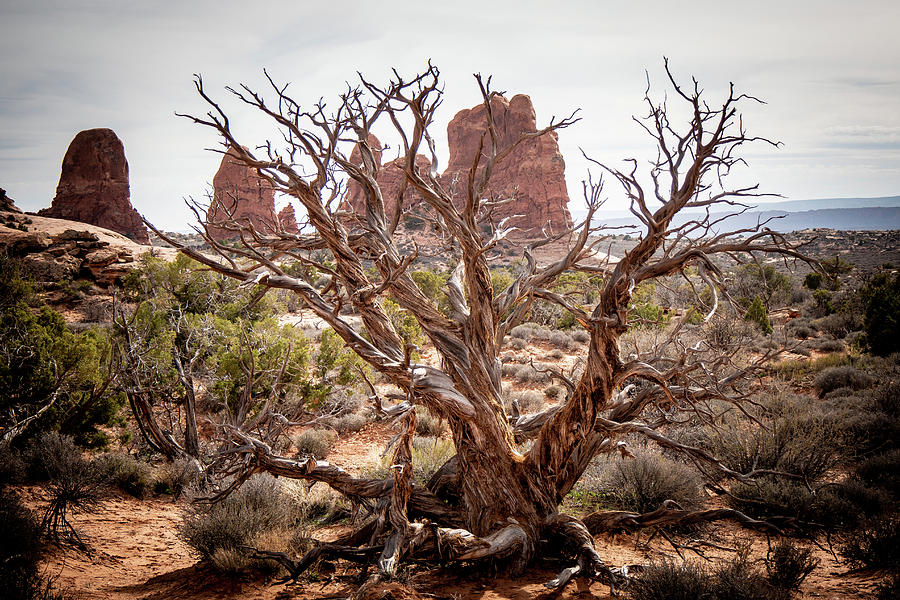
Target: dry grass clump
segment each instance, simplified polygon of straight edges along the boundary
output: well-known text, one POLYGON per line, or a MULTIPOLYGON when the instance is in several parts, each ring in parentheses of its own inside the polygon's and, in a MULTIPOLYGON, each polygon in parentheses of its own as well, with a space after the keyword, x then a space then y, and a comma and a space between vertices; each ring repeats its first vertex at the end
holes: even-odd
POLYGON ((438 416, 433 415, 427 408, 417 407, 416 412, 417 419, 416 430, 417 434, 422 436, 441 437, 447 430, 447 425, 445 421, 438 416))
POLYGON ((622 508, 641 513, 650 512, 660 507, 665 500, 674 500, 682 507, 688 510, 699 505, 703 499, 701 479, 697 472, 685 464, 673 461, 658 453, 641 449, 632 459, 615 460, 602 479, 604 486, 622 508))
POLYGON ((156 482, 154 488, 157 493, 171 494, 176 500, 187 490, 198 485, 200 478, 200 474, 197 463, 189 459, 177 459, 171 462, 167 462, 160 466, 156 473, 156 482))
POLYGON ((269 561, 252 558, 247 546, 274 551, 292 552, 300 541, 296 534, 298 522, 299 504, 277 479, 267 474, 254 476, 220 502, 189 504, 183 514, 183 520, 178 529, 179 535, 197 555, 221 572, 233 575, 252 570, 272 571, 274 567, 269 561))
POLYGON ((294 445, 297 449, 298 454, 302 456, 309 456, 319 459, 324 459, 330 451, 338 437, 336 432, 331 430, 310 428, 301 433, 296 435, 291 438, 294 445))
POLYGON ((150 466, 129 454, 119 453, 108 453, 97 457, 94 461, 102 477, 106 479, 108 483, 137 498, 146 498, 153 488, 153 472, 150 466))
POLYGON ((635 578, 628 590, 628 597, 634 600, 787 600, 791 597, 789 591, 771 585, 759 569, 749 559, 746 554, 742 553, 732 560, 712 568, 692 562, 675 563, 672 559, 652 564, 635 578))

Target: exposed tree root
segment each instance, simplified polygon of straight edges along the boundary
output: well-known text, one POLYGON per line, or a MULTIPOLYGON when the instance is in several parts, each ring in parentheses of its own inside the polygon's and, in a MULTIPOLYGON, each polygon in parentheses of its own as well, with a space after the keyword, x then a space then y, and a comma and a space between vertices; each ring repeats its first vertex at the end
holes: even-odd
POLYGON ((605 575, 610 587, 610 593, 614 595, 615 591, 616 576, 610 568, 605 565, 595 548, 594 541, 590 533, 583 523, 574 517, 563 514, 554 514, 545 521, 545 531, 548 538, 556 538, 561 547, 574 552, 576 559, 575 565, 564 569, 556 578, 545 584, 546 588, 561 590, 576 576, 586 577, 592 579, 605 575))
POLYGON ((608 531, 622 530, 633 531, 644 528, 678 525, 683 526, 722 520, 731 520, 749 528, 768 533, 781 534, 781 528, 794 525, 795 519, 787 517, 779 517, 764 521, 754 519, 739 511, 732 509, 716 509, 696 511, 687 511, 682 509, 673 501, 667 500, 656 510, 642 514, 625 511, 598 511, 585 517, 582 522, 592 534, 608 531))

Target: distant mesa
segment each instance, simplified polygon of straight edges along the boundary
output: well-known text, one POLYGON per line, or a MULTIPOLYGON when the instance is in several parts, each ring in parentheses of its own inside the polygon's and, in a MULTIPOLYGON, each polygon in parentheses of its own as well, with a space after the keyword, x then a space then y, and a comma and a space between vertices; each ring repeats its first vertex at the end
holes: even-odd
POLYGON ((111 129, 98 128, 79 132, 70 144, 63 160, 60 179, 51 207, 37 212, 42 216, 70 220, 99 226, 122 234, 142 244, 150 244, 147 230, 130 200, 129 169, 122 142, 111 129))
POLYGON ((213 180, 214 196, 207 213, 207 228, 212 238, 220 241, 239 237, 239 232, 233 229, 228 229, 225 225, 230 222, 244 227, 251 226, 261 233, 270 233, 276 230, 276 217, 274 200, 275 190, 271 183, 259 175, 255 169, 246 165, 232 146, 224 155, 219 168, 213 180))
MULTIPOLYGON (((508 225, 519 228, 518 237, 540 237, 545 232, 560 232, 572 226, 572 219, 568 209, 568 196, 565 178, 565 162, 559 150, 557 134, 553 133, 524 141, 496 167, 488 185, 487 195, 492 199, 511 199, 505 203, 495 206, 490 217, 496 223, 509 216, 508 225)), ((455 205, 462 206, 465 202, 467 177, 482 139, 488 132, 485 106, 481 104, 473 108, 458 112, 448 125, 449 162, 446 170, 438 178, 442 185, 451 192, 455 205)), ((511 145, 523 134, 537 131, 535 110, 528 95, 516 95, 510 100, 498 95, 492 98, 491 107, 500 147, 511 145)), ((388 217, 392 214, 405 179, 402 160, 398 159, 385 164, 381 163, 382 146, 375 136, 370 135, 368 141, 375 157, 377 181, 381 190, 388 217)), ((348 187, 348 203, 358 215, 365 210, 365 193, 358 183, 351 181, 348 187)), ((410 186, 404 191, 404 206, 415 212, 415 206, 422 200, 410 186)), ((432 168, 431 161, 426 156, 416 155, 416 167, 423 173, 432 168)), ((357 146, 349 159, 355 164, 362 164, 362 154, 357 146)))

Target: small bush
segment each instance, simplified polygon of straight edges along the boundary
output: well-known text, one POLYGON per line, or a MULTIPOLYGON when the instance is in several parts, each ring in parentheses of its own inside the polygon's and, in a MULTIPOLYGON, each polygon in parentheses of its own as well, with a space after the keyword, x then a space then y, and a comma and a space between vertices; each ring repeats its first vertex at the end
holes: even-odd
POLYGON ((515 337, 511 337, 509 341, 509 346, 516 350, 522 350, 528 347, 528 341, 524 339, 515 337))
POLYGON ((163 464, 158 470, 156 474, 156 483, 154 488, 157 493, 171 494, 176 500, 187 490, 198 485, 200 477, 198 467, 195 462, 189 459, 177 459, 177 460, 163 464))
POLYGON ((521 392, 515 392, 507 395, 504 403, 507 412, 511 412, 513 400, 518 404, 520 414, 529 414, 538 412, 545 407, 544 395, 536 391, 528 390, 521 392))
POLYGON ((713 597, 713 582, 707 570, 695 563, 687 562, 678 565, 673 561, 668 560, 650 565, 633 580, 628 591, 629 597, 635 600, 689 600, 708 599, 713 597))
POLYGON ((698 505, 702 498, 700 476, 687 465, 670 460, 662 455, 642 450, 632 459, 617 460, 607 476, 608 489, 616 498, 623 508, 641 513, 649 512, 658 508, 666 500, 673 500, 685 509, 689 509, 698 505))
POLYGON ((841 552, 851 565, 861 567, 896 569, 900 568, 900 514, 866 520, 862 526, 850 534, 842 547, 841 552))
POLYGON ((818 390, 820 397, 831 391, 841 388, 847 387, 856 390, 869 387, 876 382, 873 378, 851 366, 840 366, 827 368, 817 375, 813 382, 813 386, 818 390))
POLYGON ((151 490, 153 485, 152 471, 149 465, 127 454, 111 454, 103 454, 95 460, 99 473, 109 484, 117 487, 136 498, 145 498, 151 490))
POLYGON ((412 448, 412 459, 415 479, 420 485, 425 486, 431 478, 444 463, 455 455, 455 446, 451 440, 431 437, 414 437, 412 448))
POLYGON ((258 475, 253 477, 224 499, 213 504, 190 504, 183 514, 183 520, 178 529, 179 536, 201 558, 223 573, 235 574, 248 570, 271 570, 271 563, 251 559, 242 546, 251 546, 274 551, 291 551, 290 546, 294 539, 293 531, 297 523, 298 508, 291 494, 286 492, 279 481, 268 475, 258 475))
POLYGON ((772 548, 766 560, 766 566, 769 583, 774 587, 786 590, 796 590, 820 562, 812 557, 812 551, 808 548, 801 547, 788 540, 782 540, 772 548))
POLYGON ((298 454, 302 456, 311 456, 317 459, 323 459, 325 458, 337 439, 337 435, 334 431, 323 429, 315 429, 311 428, 291 438, 297 449, 298 454))
POLYGON ((840 352, 844 350, 844 345, 841 341, 837 340, 824 339, 816 342, 812 344, 814 348, 823 352, 840 352))
POLYGON ((787 590, 773 587, 758 568, 753 565, 746 554, 742 553, 730 561, 716 568, 714 575, 714 590, 712 596, 717 600, 789 600, 791 593, 787 590))
POLYGON ((581 343, 585 343, 589 342, 590 338, 590 334, 586 331, 582 329, 578 329, 572 333, 572 337, 575 342, 581 343))
POLYGON ((74 511, 88 511, 99 503, 106 479, 94 463, 85 461, 69 436, 60 436, 54 432, 44 434, 37 440, 35 456, 40 456, 49 462, 43 463, 49 479, 48 489, 50 501, 42 520, 42 527, 56 543, 71 542, 83 549, 85 545, 67 517, 74 511), (75 448, 74 452, 66 453, 68 449, 75 448))
POLYGON ((357 432, 363 428, 368 421, 364 415, 356 413, 350 413, 332 420, 330 423, 338 432, 342 434, 354 432, 357 432))
POLYGON ((526 342, 532 338, 535 327, 527 325, 522 324, 524 325, 519 325, 510 330, 510 336, 514 339, 520 339, 526 342))
POLYGON ((562 331, 552 331, 549 336, 549 343, 557 348, 566 350, 571 348, 575 342, 569 333, 562 331))
POLYGON ((434 415, 426 409, 421 409, 417 408, 417 415, 416 433, 423 436, 439 437, 444 434, 447 428, 446 422, 438 416, 434 415))
POLYGON ((0 446, 0 492, 7 485, 21 482, 25 469, 25 462, 19 453, 15 451, 7 445, 4 444, 0 446))
POLYGON ((558 399, 562 396, 563 391, 561 387, 556 385, 552 385, 545 389, 544 394, 547 398, 554 400, 558 399))
POLYGON ((858 477, 869 486, 881 488, 890 493, 894 499, 900 499, 900 449, 896 449, 889 452, 871 457, 857 463, 855 471, 858 477))
POLYGON ((76 457, 80 458, 81 452, 71 436, 63 436, 56 432, 45 432, 33 440, 26 448, 23 455, 27 477, 34 481, 45 481, 49 479, 54 466, 70 461, 76 457))
POLYGON ((765 307, 761 298, 756 296, 747 311, 745 316, 745 320, 754 323, 763 334, 768 335, 773 334, 773 329, 768 317, 765 307))
POLYGON ((2 584, 4 597, 13 600, 31 600, 38 597, 43 583, 39 571, 39 567, 43 552, 41 540, 41 529, 36 519, 14 494, 0 490, 0 580, 2 584))
POLYGON ((900 573, 894 573, 889 575, 881 582, 876 586, 876 600, 895 600, 900 597, 900 573))

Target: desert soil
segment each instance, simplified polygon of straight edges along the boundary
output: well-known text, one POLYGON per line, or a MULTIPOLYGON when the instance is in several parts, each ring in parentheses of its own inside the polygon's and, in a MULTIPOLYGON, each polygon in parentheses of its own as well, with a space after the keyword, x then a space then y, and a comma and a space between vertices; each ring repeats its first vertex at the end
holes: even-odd
MULTIPOLYGON (((117 600, 209 600, 223 598, 238 600, 265 600, 346 598, 361 584, 359 568, 345 563, 319 565, 316 575, 293 585, 258 579, 231 580, 218 575, 197 561, 175 532, 180 519, 180 506, 168 497, 140 500, 117 494, 104 501, 96 512, 75 515, 72 521, 91 549, 88 555, 67 547, 53 550, 46 564, 47 573, 55 577, 57 587, 71 591, 78 598, 107 598, 117 600)), ((524 600, 533 598, 584 599, 612 599, 608 587, 597 582, 589 586, 570 584, 562 594, 553 595, 542 584, 553 578, 560 565, 547 565, 530 570, 524 577, 511 578, 504 574, 467 567, 442 568, 411 567, 403 573, 400 583, 381 585, 369 598, 429 598, 461 600, 524 600)), ((824 549, 814 549, 820 563, 804 585, 798 598, 837 599, 870 598, 880 574, 851 571, 824 549)), ((677 559, 674 549, 659 536, 648 543, 649 531, 641 534, 600 535, 596 539, 599 552, 610 565, 644 564, 667 557, 677 559)), ((329 460, 346 467, 365 461, 380 450, 392 432, 384 423, 366 426, 361 439, 341 439, 336 445, 329 460)), ((702 537, 729 548, 750 543, 752 556, 761 559, 766 555, 766 537, 722 522, 709 528, 702 537)), ((40 487, 30 486, 19 489, 26 503, 37 510, 45 504, 45 493, 40 487)), ((731 553, 710 547, 705 553, 712 561, 727 560, 731 553)), ((321 539, 334 538, 341 526, 321 530, 321 539)), ((698 557, 685 553, 694 561, 698 557)))

